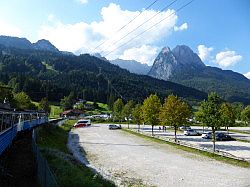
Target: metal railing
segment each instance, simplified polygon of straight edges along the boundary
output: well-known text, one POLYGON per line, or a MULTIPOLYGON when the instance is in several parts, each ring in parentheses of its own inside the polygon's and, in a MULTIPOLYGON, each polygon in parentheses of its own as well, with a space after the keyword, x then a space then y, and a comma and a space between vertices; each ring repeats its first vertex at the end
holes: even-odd
POLYGON ((46 159, 43 157, 39 148, 36 143, 36 141, 37 135, 35 130, 33 128, 32 139, 32 148, 36 159, 37 169, 37 174, 39 182, 42 187, 58 187, 58 184, 54 175, 51 171, 48 164, 46 159))

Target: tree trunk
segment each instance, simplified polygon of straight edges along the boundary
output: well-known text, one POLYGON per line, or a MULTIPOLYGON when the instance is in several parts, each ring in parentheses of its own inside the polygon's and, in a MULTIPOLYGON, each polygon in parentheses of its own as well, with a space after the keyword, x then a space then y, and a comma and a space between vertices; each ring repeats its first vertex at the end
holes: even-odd
POLYGON ((176 134, 177 128, 178 127, 174 126, 175 132, 175 142, 177 142, 177 135, 176 134))
POLYGON ((154 125, 152 125, 152 137, 154 135, 153 132, 154 125))
POLYGON ((163 133, 165 128, 164 127, 166 126, 162 126, 163 133))
POLYGON ((215 152, 215 140, 216 142, 215 135, 215 129, 216 128, 212 127, 212 134, 213 148, 213 152, 215 152))
POLYGON ((129 119, 128 121, 128 130, 129 128, 129 119))
POLYGON ((140 130, 140 124, 138 122, 138 133, 140 130))
POLYGON ((229 134, 229 127, 227 127, 227 134, 229 134))
POLYGON ((203 126, 203 133, 204 131, 204 124, 203 126))

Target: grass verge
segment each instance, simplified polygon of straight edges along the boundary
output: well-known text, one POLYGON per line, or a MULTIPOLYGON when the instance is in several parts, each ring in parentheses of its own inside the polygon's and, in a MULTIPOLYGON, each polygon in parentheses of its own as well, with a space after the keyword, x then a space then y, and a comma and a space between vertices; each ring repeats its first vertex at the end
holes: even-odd
POLYGON ((66 187, 72 186, 73 187, 87 187, 85 186, 94 187, 109 187, 116 186, 111 182, 104 179, 99 175, 95 173, 89 168, 83 165, 74 159, 74 158, 69 152, 66 145, 68 137, 68 133, 72 127, 75 122, 74 120, 70 120, 61 126, 57 126, 49 125, 42 127, 38 128, 38 144, 42 151, 43 156, 47 159, 48 163, 54 174, 58 182, 59 186, 66 187))
POLYGON ((220 161, 233 165, 239 166, 241 167, 250 168, 250 163, 245 161, 236 160, 234 159, 221 156, 211 153, 195 149, 188 147, 187 147, 180 145, 169 142, 167 142, 163 140, 156 138, 141 134, 127 129, 121 129, 126 132, 134 135, 145 139, 148 140, 159 143, 163 144, 167 144, 172 146, 176 148, 184 151, 189 152, 203 156, 204 156, 220 161))

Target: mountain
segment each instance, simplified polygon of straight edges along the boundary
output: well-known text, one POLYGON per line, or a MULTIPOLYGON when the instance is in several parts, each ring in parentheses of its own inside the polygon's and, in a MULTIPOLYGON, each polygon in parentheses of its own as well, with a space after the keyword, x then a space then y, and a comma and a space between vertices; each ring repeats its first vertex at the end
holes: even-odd
POLYGON ((122 68, 126 69, 132 73, 140 74, 143 75, 147 75, 149 71, 151 68, 151 66, 149 66, 146 64, 141 64, 141 63, 134 60, 126 60, 120 59, 117 59, 109 61, 113 64, 115 64, 122 68))
POLYGON ((31 42, 25 38, 12 37, 8 36, 2 36, 1 34, 0 39, 0 44, 5 46, 7 47, 11 47, 19 49, 32 49, 33 47, 31 42))
POLYGON ((230 70, 223 70, 219 68, 206 66, 201 60, 198 55, 191 50, 188 46, 182 45, 178 45, 172 50, 165 46, 156 58, 152 67, 148 74, 152 77, 164 80, 168 80, 177 83, 200 90, 208 93, 214 91, 215 91, 221 96, 225 99, 231 102, 242 102, 250 105, 250 81, 246 77, 239 73, 234 72, 230 70))
POLYGON ((30 41, 25 38, 21 38, 8 36, 0 36, 0 45, 2 45, 6 47, 9 47, 18 49, 35 50, 40 50, 54 52, 59 52, 59 50, 47 40, 43 39, 38 41, 37 42, 32 44, 30 41))
POLYGON ((55 52, 59 52, 59 50, 47 40, 43 39, 39 40, 35 43, 33 44, 33 48, 37 50, 42 50, 55 52))
POLYGON ((38 101, 43 97, 48 96, 49 100, 54 101, 58 101, 73 91, 77 97, 84 95, 84 98, 88 100, 98 101, 108 103, 121 96, 126 100, 130 100, 132 99, 137 102, 142 102, 146 97, 152 93, 156 93, 163 100, 168 94, 175 94, 191 102, 201 101, 207 97, 207 93, 172 82, 156 79, 146 75, 137 75, 110 63, 109 61, 97 58, 88 54, 78 56, 72 55, 65 55, 48 51, 32 49, 19 49, 5 46, 0 44, 0 82, 13 88, 14 92, 26 91, 33 100, 38 101))

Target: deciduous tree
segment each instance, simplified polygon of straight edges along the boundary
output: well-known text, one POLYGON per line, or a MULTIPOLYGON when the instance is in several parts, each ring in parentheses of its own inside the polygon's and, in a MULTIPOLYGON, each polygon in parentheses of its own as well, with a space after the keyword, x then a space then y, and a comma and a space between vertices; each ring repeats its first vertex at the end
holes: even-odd
POLYGON ((134 101, 132 100, 130 100, 123 108, 122 112, 123 118, 124 116, 127 120, 128 124, 128 129, 129 127, 129 123, 132 116, 132 112, 135 105, 134 101))
POLYGON ((133 121, 138 125, 138 132, 140 129, 140 125, 142 121, 142 116, 143 118, 142 113, 142 106, 141 104, 137 104, 137 106, 136 104, 132 112, 133 121))
POLYGON ((248 106, 243 110, 241 114, 242 118, 243 122, 244 120, 246 124, 250 125, 250 105, 248 106))
POLYGON ((50 106, 47 98, 42 98, 39 104, 39 108, 43 110, 47 113, 49 114, 51 110, 51 107, 50 106))
POLYGON ((21 109, 36 109, 36 107, 31 101, 30 97, 24 92, 19 92, 21 93, 18 93, 14 95, 14 99, 16 104, 16 108, 21 109))
POLYGON ((145 123, 152 126, 152 136, 153 134, 153 130, 154 126, 159 124, 159 114, 161 106, 160 100, 158 96, 155 94, 151 94, 149 97, 144 100, 142 108, 143 114, 143 118, 145 123))
POLYGON ((175 131, 175 142, 177 138, 176 136, 176 132, 179 126, 180 126, 187 123, 187 119, 190 117, 191 113, 191 111, 187 103, 183 101, 179 98, 177 96, 171 95, 166 98, 164 103, 162 107, 161 106, 160 116, 161 122, 174 127, 175 131))
POLYGON ((220 127, 221 123, 220 110, 221 98, 215 93, 213 92, 208 95, 208 99, 205 101, 201 102, 201 104, 199 108, 199 111, 202 113, 201 118, 200 120, 207 126, 212 128, 213 149, 215 152, 215 141, 216 141, 215 137, 215 133, 216 129, 220 127))
POLYGON ((123 101, 121 100, 123 99, 118 98, 120 99, 118 99, 114 102, 113 109, 113 115, 114 119, 121 121, 123 117, 122 113, 124 105, 123 101))
POLYGON ((236 118, 234 110, 231 104, 227 103, 222 103, 221 107, 220 105, 220 111, 219 109, 221 120, 221 126, 225 126, 228 132, 228 128, 234 125, 235 123, 236 118))

